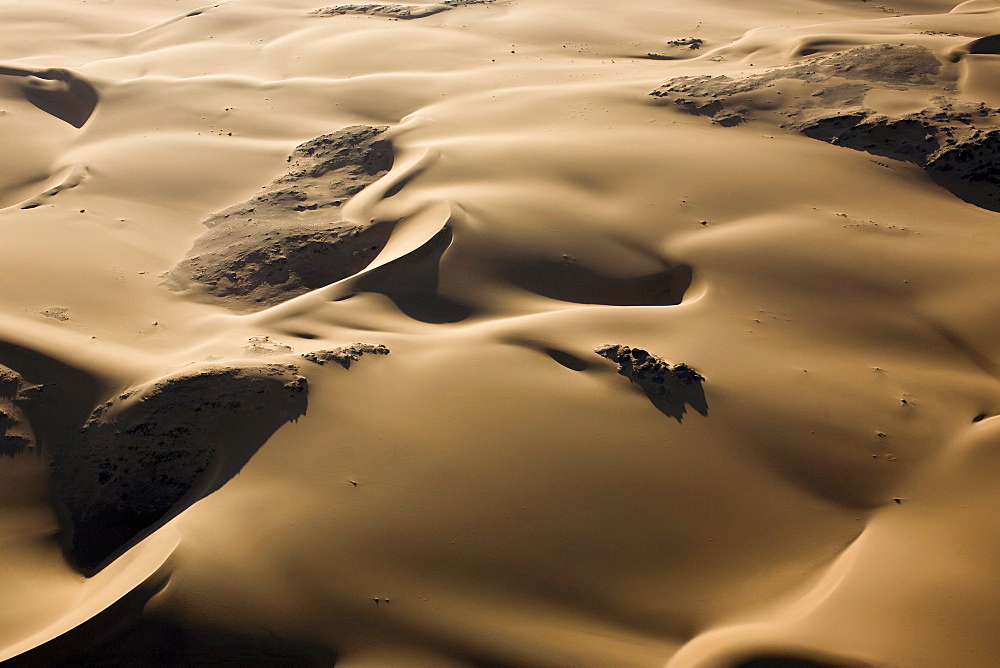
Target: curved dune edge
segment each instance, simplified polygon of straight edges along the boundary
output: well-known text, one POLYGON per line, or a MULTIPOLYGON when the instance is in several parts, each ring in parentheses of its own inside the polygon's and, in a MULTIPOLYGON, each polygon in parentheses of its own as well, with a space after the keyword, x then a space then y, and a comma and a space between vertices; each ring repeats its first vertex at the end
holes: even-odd
POLYGON ((0 487, 0 657, 13 665, 148 664, 725 666, 808 665, 993 665, 997 652, 995 490, 1000 385, 997 155, 1000 127, 1000 4, 994 0, 776 3, 528 0, 332 4, 258 1, 96 4, 56 1, 0 9, 10 48, 0 72, 0 227, 0 277, 0 487))
POLYGON ((17 665, 17 658, 77 628, 113 606, 123 598, 145 586, 159 587, 163 578, 163 568, 180 541, 180 535, 167 528, 123 556, 101 574, 82 583, 62 581, 58 586, 62 589, 64 611, 53 616, 45 627, 5 647, 0 654, 0 661, 11 661, 11 665, 17 665))

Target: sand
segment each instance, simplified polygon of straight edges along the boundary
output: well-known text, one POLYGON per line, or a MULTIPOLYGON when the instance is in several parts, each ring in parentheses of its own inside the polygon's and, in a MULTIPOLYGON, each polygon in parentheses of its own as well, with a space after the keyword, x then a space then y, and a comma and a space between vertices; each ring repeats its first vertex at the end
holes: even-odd
POLYGON ((995 665, 1000 648, 1000 549, 995 490, 1000 479, 1000 296, 1000 3, 995 0, 780 0, 760 4, 722 0, 515 0, 320 4, 298 1, 9 0, 0 4, 5 49, 0 64, 0 277, 0 656, 12 666, 143 665, 539 665, 707 667, 995 665))

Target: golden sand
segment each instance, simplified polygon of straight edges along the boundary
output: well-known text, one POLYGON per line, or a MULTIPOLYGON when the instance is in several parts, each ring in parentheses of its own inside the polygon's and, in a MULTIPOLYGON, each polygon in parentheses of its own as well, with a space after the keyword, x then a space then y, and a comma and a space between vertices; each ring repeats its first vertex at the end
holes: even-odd
POLYGON ((843 666, 995 666, 1000 652, 1000 538, 996 506, 1000 464, 1000 60, 1000 2, 939 0, 516 0, 318 4, 301 0, 38 0, 0 0, 0 230, 0 659, 15 665, 535 665, 717 667, 843 666))

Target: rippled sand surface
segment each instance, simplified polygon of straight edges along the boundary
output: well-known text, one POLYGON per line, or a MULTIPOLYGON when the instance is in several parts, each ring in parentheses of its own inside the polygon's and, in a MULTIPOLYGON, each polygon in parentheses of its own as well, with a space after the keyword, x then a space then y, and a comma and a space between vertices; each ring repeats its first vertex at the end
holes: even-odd
POLYGON ((986 0, 794 0, 473 0, 325 5, 299 0, 38 0, 0 0, 0 281, 0 659, 15 665, 534 665, 714 667, 996 665, 1000 616, 1000 337, 1000 1, 986 0))

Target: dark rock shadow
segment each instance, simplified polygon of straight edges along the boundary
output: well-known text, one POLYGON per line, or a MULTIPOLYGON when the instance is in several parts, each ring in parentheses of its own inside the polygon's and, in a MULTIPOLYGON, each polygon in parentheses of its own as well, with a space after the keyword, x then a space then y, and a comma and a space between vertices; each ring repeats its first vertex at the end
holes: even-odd
POLYGON ((21 375, 5 366, 0 365, 0 457, 14 457, 31 450, 35 443, 34 435, 23 408, 32 400, 38 387, 27 383, 21 375))
POLYGON ((926 169, 927 173, 936 183, 964 201, 987 210, 1000 213, 1000 129, 992 132, 971 138, 951 150, 943 151, 927 164, 926 169))
POLYGON ((452 244, 453 234, 451 228, 446 226, 421 246, 411 252, 359 276, 351 281, 351 289, 360 292, 378 293, 387 296, 407 316, 423 322, 438 324, 460 322, 471 315, 472 309, 439 293, 439 266, 444 253, 452 244))
POLYGON ((618 345, 607 345, 597 349, 596 353, 618 364, 618 373, 627 378, 643 390, 653 405, 662 413, 681 422, 689 406, 702 416, 708 416, 709 408, 703 387, 704 377, 688 365, 682 363, 672 364, 641 349, 618 345))
POLYGON ((193 503, 213 492, 234 477, 279 427, 305 413, 307 406, 307 384, 293 366, 267 365, 258 367, 216 367, 170 377, 135 391, 127 392, 97 408, 79 431, 53 451, 53 490, 64 526, 63 543, 69 562, 84 575, 91 576, 193 503))
POLYGON ((0 360, 10 371, 15 378, 7 378, 4 384, 11 399, 30 427, 39 455, 48 456, 62 444, 74 438, 79 427, 86 419, 96 402, 102 384, 98 378, 79 369, 66 365, 38 352, 15 344, 0 341, 0 360))
POLYGON ((1000 130, 957 129, 964 123, 972 124, 989 118, 992 114, 977 107, 950 108, 937 113, 923 111, 900 118, 870 115, 863 112, 828 116, 795 127, 806 136, 847 148, 893 159, 911 162, 923 168, 931 179, 963 201, 994 212, 1000 212, 1000 130))
POLYGON ((588 362, 566 351, 550 347, 546 347, 542 351, 550 357, 556 362, 567 369, 575 371, 584 371, 592 366, 588 362))

